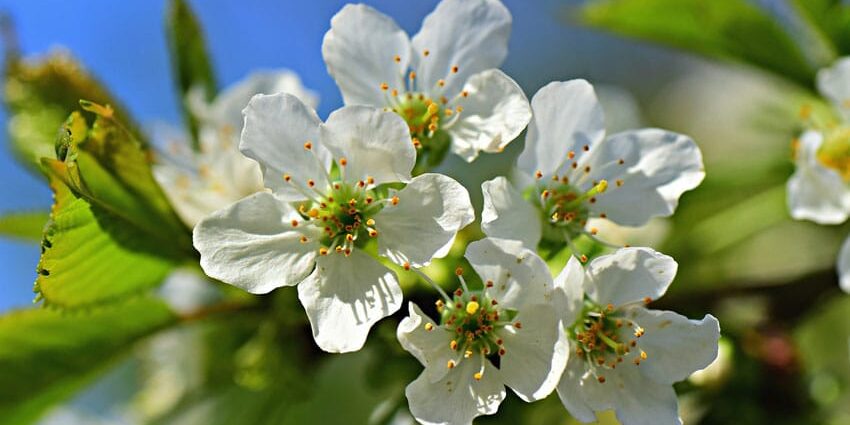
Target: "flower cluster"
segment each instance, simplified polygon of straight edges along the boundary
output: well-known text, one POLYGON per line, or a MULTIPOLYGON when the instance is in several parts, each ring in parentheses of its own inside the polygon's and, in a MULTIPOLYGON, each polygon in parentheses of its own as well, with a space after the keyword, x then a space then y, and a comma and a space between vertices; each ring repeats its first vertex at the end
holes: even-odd
MULTIPOLYGON (((850 58, 842 58, 831 67, 820 70, 817 76, 818 90, 833 104, 837 117, 836 121, 823 124, 811 122, 810 127, 798 138, 794 139, 792 146, 796 170, 787 183, 788 205, 792 217, 799 220, 810 220, 819 224, 838 224, 844 222, 850 215, 850 58)), ((844 243, 839 253, 837 264, 841 287, 850 293, 850 237, 844 243)))
POLYGON ((425 369, 405 390, 412 415, 423 424, 468 424, 481 415, 494 414, 506 396, 506 386, 527 403, 542 399, 556 390, 569 413, 585 422, 594 421, 596 412, 613 409, 624 424, 679 423, 672 384, 707 366, 716 357, 720 326, 711 315, 695 322, 671 312, 648 310, 645 305, 664 295, 677 270, 673 259, 648 248, 622 248, 606 241, 588 221, 601 218, 623 226, 641 226, 653 217, 672 215, 682 194, 700 184, 704 176, 700 151, 689 137, 658 129, 635 130, 605 137, 602 110, 588 81, 553 82, 539 90, 529 104, 519 85, 497 69, 505 57, 512 16, 498 0, 443 0, 411 40, 391 19, 364 5, 347 5, 334 17, 321 49, 331 75, 337 81, 346 105, 320 120, 309 95, 299 86, 238 86, 232 95, 203 107, 202 151, 194 163, 198 178, 185 184, 173 168, 163 167, 158 175, 187 222, 194 225, 193 240, 206 275, 256 294, 295 285, 317 345, 327 352, 350 352, 362 348, 374 323, 400 310, 404 296, 391 263, 429 283, 441 298, 424 310, 412 302, 397 330, 398 341, 425 369), (503 176, 484 183, 481 228, 488 237, 469 244, 464 255, 473 270, 457 269, 458 288, 448 293, 422 270, 435 259, 447 256, 458 235, 476 217, 466 188, 452 178, 430 172, 449 150, 471 162, 481 152, 499 152, 528 126, 525 148, 518 160, 515 184, 503 176), (572 256, 556 279, 537 251, 542 244, 571 250, 572 256), (619 249, 591 260, 573 244, 579 237, 619 249), (244 102, 244 124, 233 117, 237 102, 244 102), (233 154, 237 132, 240 157, 233 154))

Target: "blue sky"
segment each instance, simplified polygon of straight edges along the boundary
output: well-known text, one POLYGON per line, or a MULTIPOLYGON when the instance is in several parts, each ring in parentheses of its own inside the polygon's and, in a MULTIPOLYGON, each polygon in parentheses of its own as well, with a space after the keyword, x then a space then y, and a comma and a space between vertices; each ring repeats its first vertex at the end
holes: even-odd
MULTIPOLYGON (((11 15, 16 24, 22 49, 28 55, 43 54, 53 48, 67 48, 126 104, 139 122, 149 125, 157 121, 179 123, 177 103, 172 83, 164 35, 165 1, 141 0, 89 0, 82 2, 51 0, 24 1, 0 0, 0 9, 11 15)), ((306 1, 274 0, 231 1, 221 0, 192 0, 192 4, 203 23, 220 86, 231 84, 256 69, 289 68, 299 73, 305 85, 319 93, 321 98, 319 113, 324 116, 341 105, 341 98, 322 61, 320 47, 331 17, 347 2, 339 0, 306 1)), ((530 95, 548 81, 584 77, 592 81, 620 84, 639 94, 649 93, 675 71, 676 62, 667 52, 644 46, 635 46, 611 37, 565 25, 566 8, 575 1, 537 0, 505 0, 515 18, 509 56, 503 67, 530 95)), ((0 239, 0 265, 4 266, 0 284, 0 311, 30 304, 38 254, 38 246, 0 239)), ((49 189, 14 162, 5 146, 7 137, 4 131, 0 137, 0 212, 28 210, 47 210, 51 202, 49 189)), ((424 16, 433 9, 437 0, 365 1, 394 18, 411 34, 417 31, 424 16)), ((5 111, 0 118, 5 123, 5 111)))

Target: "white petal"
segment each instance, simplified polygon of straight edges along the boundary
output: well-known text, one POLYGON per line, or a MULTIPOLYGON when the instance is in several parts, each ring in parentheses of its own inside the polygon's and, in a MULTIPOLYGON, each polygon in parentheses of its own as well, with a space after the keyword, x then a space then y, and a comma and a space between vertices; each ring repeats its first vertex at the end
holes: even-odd
POLYGON ((296 97, 289 94, 280 93, 272 95, 255 95, 244 110, 245 122, 239 148, 245 155, 257 161, 261 166, 266 187, 271 188, 280 198, 288 200, 301 200, 306 199, 291 184, 284 181, 283 174, 289 174, 295 184, 305 185, 308 179, 313 179, 320 188, 327 185, 326 171, 330 163, 330 155, 318 142, 319 126, 321 122, 315 112, 296 97), (303 147, 308 140, 313 143, 311 152, 303 147))
POLYGON ((427 425, 471 425, 474 418, 495 413, 506 394, 499 370, 487 361, 482 378, 479 382, 472 377, 480 370, 481 361, 474 358, 462 361, 439 381, 431 382, 427 376, 427 372, 423 372, 418 378, 408 385, 405 392, 411 413, 421 423, 427 425))
POLYGON ((562 403, 571 415, 576 419, 585 423, 596 422, 597 418, 594 412, 594 406, 588 404, 584 388, 585 382, 585 376, 587 369, 586 362, 583 357, 571 356, 568 360, 565 370, 557 387, 557 391, 562 403))
POLYGON ((603 139, 605 132, 603 111, 591 85, 585 80, 578 79, 565 82, 553 82, 540 89, 533 97, 531 103, 533 118, 529 124, 524 149, 518 159, 518 169, 532 177, 538 170, 547 176, 554 174, 565 161, 570 150, 580 154, 584 146, 589 146, 592 150, 603 139))
POLYGON ((215 212, 200 221, 193 231, 194 246, 201 255, 200 265, 207 275, 255 294, 266 293, 278 287, 296 285, 313 270, 318 247, 314 242, 302 244, 301 237, 306 236, 312 240, 319 235, 313 227, 295 231, 289 222, 298 216, 296 211, 267 192, 259 192, 221 210, 215 212))
POLYGON ((450 343, 453 338, 453 334, 447 331, 421 312, 420 308, 411 302, 409 306, 409 316, 403 319, 397 328, 397 338, 404 349, 409 352, 421 362, 424 367, 430 383, 436 382, 444 377, 449 370, 447 366, 449 360, 457 359, 457 354, 450 349, 450 343), (426 323, 433 327, 430 331, 425 329, 426 323))
POLYGON ((591 171, 588 179, 596 181, 607 180, 609 184, 607 191, 597 197, 597 202, 591 205, 592 210, 605 213, 609 219, 619 224, 634 226, 644 225, 651 217, 672 215, 681 194, 698 186, 705 176, 700 150, 693 140, 686 136, 658 129, 642 129, 615 134, 591 150, 589 164, 591 171))
POLYGON ((546 303, 552 301, 553 282, 547 265, 535 252, 523 247, 519 241, 490 238, 486 238, 468 244, 465 256, 480 277, 484 281, 492 281, 495 286, 486 289, 488 295, 499 303, 503 308, 518 309, 527 303, 535 304, 546 303))
POLYGON ((639 348, 646 352, 648 356, 639 366, 643 374, 661 384, 670 384, 684 380, 694 372, 706 368, 717 356, 720 333, 719 322, 712 315, 707 315, 701 320, 691 320, 674 312, 668 311, 650 310, 640 307, 630 309, 627 315, 646 332, 639 340, 639 348))
POLYGON ((202 179, 192 170, 177 166, 173 164, 155 164, 152 170, 155 178, 177 214, 186 225, 192 227, 211 212, 228 205, 240 198, 232 199, 224 193, 210 189, 202 179))
POLYGON ((567 342, 559 324, 554 307, 549 304, 539 304, 535 305, 527 305, 514 320, 522 323, 522 329, 508 327, 498 335, 503 339, 506 352, 500 361, 500 368, 505 384, 513 390, 524 401, 531 402, 545 398, 555 389, 560 379, 567 361, 567 342))
POLYGON ((521 241, 524 246, 530 249, 536 249, 541 237, 541 224, 538 211, 524 199, 521 193, 504 177, 498 177, 482 183, 483 205, 481 220, 482 230, 487 236, 521 241))
POLYGON ((832 67, 821 69, 817 75, 817 85, 821 94, 830 99, 835 107, 847 121, 850 117, 850 58, 845 57, 837 61, 832 67))
POLYGON ((442 79, 446 81, 444 92, 452 96, 459 92, 465 81, 472 75, 485 70, 499 67, 507 55, 507 43, 510 32, 512 18, 509 11, 497 0, 443 0, 437 6, 435 10, 424 19, 422 27, 412 40, 414 54, 411 66, 417 73, 417 81, 421 90, 428 90, 435 86, 438 80, 442 79), (451 73, 452 66, 458 66, 458 73, 451 73), (422 55, 425 50, 430 51, 428 56, 422 55))
POLYGON ((525 94, 516 82, 499 70, 491 69, 471 76, 463 89, 469 96, 459 99, 457 104, 464 108, 457 121, 447 130, 451 136, 453 152, 470 162, 474 160, 481 151, 493 153, 500 152, 521 133, 531 118, 531 109, 525 94))
POLYGON ((624 425, 682 425, 678 415, 678 403, 672 385, 658 383, 643 376, 638 369, 644 367, 625 363, 616 369, 606 369, 601 373, 606 379, 605 383, 599 383, 593 375, 585 373, 586 363, 583 358, 571 357, 566 370, 558 387, 559 396, 572 415, 585 422, 592 422, 597 419, 593 413, 614 409, 620 423, 624 425))
POLYGON ((353 182, 364 180, 369 176, 375 178, 375 184, 391 182, 410 182, 410 172, 415 164, 416 152, 411 139, 408 126, 400 116, 394 113, 366 106, 347 106, 331 113, 325 124, 321 126, 321 142, 337 159, 345 157, 349 164, 345 167, 346 180, 353 182))
POLYGON ((822 133, 815 131, 808 131, 801 136, 799 149, 797 153, 796 170, 788 182, 787 188, 789 209, 793 218, 800 220, 804 219, 813 221, 819 224, 837 224, 846 220, 850 214, 850 188, 836 171, 821 165, 817 158, 817 153, 822 143, 822 133))
POLYGON ((298 296, 307 313, 315 340, 318 346, 325 351, 338 353, 358 351, 363 346, 370 330, 374 323, 398 310, 402 301, 402 293, 395 274, 368 255, 356 249, 347 257, 341 254, 333 254, 317 257, 315 271, 298 286, 298 296))
POLYGON ((331 28, 325 35, 322 46, 322 54, 329 72, 339 87, 346 105, 359 104, 377 106, 385 105, 385 94, 381 89, 381 84, 385 83, 394 88, 403 89, 403 76, 407 70, 410 59, 410 42, 407 34, 389 17, 364 4, 347 4, 331 19, 331 28), (397 54, 401 60, 398 64, 393 60, 397 54))
POLYGON ((640 302, 647 297, 656 300, 662 296, 674 279, 677 269, 677 263, 670 257, 648 248, 621 248, 611 254, 598 257, 587 266, 587 272, 590 279, 585 279, 584 289, 590 298, 602 305, 612 304, 616 307, 629 303, 640 302))
POLYGON ((850 238, 845 240, 838 255, 837 270, 839 277, 840 287, 846 292, 850 293, 850 238))
POLYGON ((559 318, 562 322, 564 326, 570 326, 575 322, 582 310, 584 303, 584 282, 586 278, 586 274, 584 269, 577 258, 571 255, 566 265, 558 275, 554 279, 553 283, 556 290, 556 307, 559 312, 559 318))
POLYGON ((416 177, 403 189, 397 195, 399 199, 398 205, 388 205, 374 218, 378 232, 379 253, 400 265, 408 263, 416 268, 429 264, 433 258, 441 258, 448 254, 458 231, 474 221, 474 212, 466 189, 456 181, 444 175, 427 173, 416 177))
POLYGON ((318 103, 317 93, 304 88, 298 75, 290 70, 279 70, 277 71, 258 71, 251 74, 244 79, 222 91, 213 101, 210 106, 208 115, 201 117, 202 119, 218 126, 227 125, 232 128, 237 137, 241 131, 244 119, 242 112, 255 94, 265 94, 288 93, 297 97, 309 107, 315 109, 318 103))

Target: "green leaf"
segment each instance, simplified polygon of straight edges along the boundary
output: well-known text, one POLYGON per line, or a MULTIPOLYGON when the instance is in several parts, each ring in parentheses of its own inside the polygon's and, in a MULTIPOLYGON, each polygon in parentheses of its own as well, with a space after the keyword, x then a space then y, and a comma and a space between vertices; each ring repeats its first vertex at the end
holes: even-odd
MULTIPOLYGON (((54 203, 42 243, 42 255, 38 265, 38 274, 35 289, 47 304, 67 308, 80 307, 124 297, 158 285, 176 264, 177 255, 173 243, 163 243, 112 210, 88 201, 74 193, 62 180, 52 174, 48 176, 50 185, 54 192, 54 203)), ((65 165, 55 160, 52 165, 58 167, 65 165)))
POLYGON ((10 213, 0 216, 0 235, 32 242, 40 242, 42 238, 42 233, 49 217, 48 213, 44 212, 17 212, 15 213, 10 213))
MULTIPOLYGON (((53 157, 56 132, 71 112, 78 108, 78 101, 82 98, 90 99, 111 106, 118 118, 125 123, 131 123, 130 118, 126 111, 104 87, 93 77, 67 52, 57 52, 37 61, 23 61, 14 54, 7 57, 5 71, 4 101, 9 114, 8 126, 10 137, 11 149, 20 161, 33 171, 40 171, 40 161, 42 157, 53 157)), ((128 129, 137 140, 143 140, 142 135, 135 125, 129 125, 128 129)))
POLYGON ((134 342, 176 322, 177 316, 161 301, 150 298, 141 298, 121 304, 79 313, 69 314, 47 309, 29 309, 12 312, 0 317, 0 423, 17 424, 34 422, 48 407, 71 396, 95 376, 132 348, 134 342))
POLYGON ((581 23, 625 36, 661 44, 713 58, 740 61, 786 77, 808 87, 813 87, 814 70, 799 47, 778 22, 763 10, 745 0, 601 0, 590 3, 581 10, 578 17, 581 23))
POLYGON ((189 106, 188 95, 191 90, 201 90, 205 101, 211 101, 217 92, 217 87, 210 59, 208 55, 200 22, 185 0, 172 0, 168 9, 166 25, 169 50, 173 71, 181 98, 181 102, 184 120, 192 135, 193 146, 198 150, 198 123, 189 106))
POLYGON ((850 5, 840 0, 794 0, 794 4, 803 17, 807 19, 810 24, 819 28, 822 33, 830 40, 841 56, 850 54, 850 5))

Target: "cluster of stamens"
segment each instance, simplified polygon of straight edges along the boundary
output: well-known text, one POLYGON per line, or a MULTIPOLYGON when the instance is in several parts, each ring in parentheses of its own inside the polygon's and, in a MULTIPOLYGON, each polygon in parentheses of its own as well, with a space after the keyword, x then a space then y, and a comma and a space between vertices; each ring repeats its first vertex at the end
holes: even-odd
MULTIPOLYGON (((515 315, 514 311, 501 309, 497 301, 487 295, 485 291, 470 291, 462 275, 462 269, 458 268, 456 273, 462 285, 448 298, 447 294, 445 299, 436 301, 436 307, 441 319, 440 329, 453 335, 448 348, 456 353, 455 357, 447 362, 446 368, 453 369, 461 362, 474 356, 480 356, 481 366, 472 378, 480 380, 483 376, 488 357, 495 360, 507 353, 503 340, 499 335, 499 331, 508 325, 519 331, 523 324, 512 320, 515 315)), ((429 323, 424 326, 427 332, 435 331, 435 327, 429 323)), ((489 281, 484 284, 488 288, 493 287, 493 281, 489 281)))
MULTIPOLYGON (((571 240, 581 235, 585 235, 604 245, 611 245, 596 238, 598 232, 596 228, 586 229, 588 220, 594 216, 588 205, 597 203, 597 198, 610 189, 608 180, 591 181, 589 189, 583 190, 578 188, 587 184, 591 169, 591 165, 582 165, 575 151, 569 151, 566 160, 572 172, 566 172, 562 175, 555 174, 549 179, 544 179, 543 173, 538 171, 534 174, 537 182, 530 193, 531 201, 539 208, 549 228, 543 235, 565 240, 576 253, 571 240)), ((624 183, 620 178, 614 181, 616 188, 622 187, 624 183)), ((585 145, 581 151, 585 153, 590 152, 590 147, 585 145)), ((607 218, 607 214, 599 212, 595 217, 607 218)), ((625 165, 624 159, 619 159, 616 164, 625 165)), ((585 262, 586 255, 575 254, 585 262)))
MULTIPOLYGON (((590 371, 601 384, 605 382, 604 370, 613 370, 620 364, 627 360, 636 366, 648 358, 647 353, 638 347, 638 340, 645 334, 645 330, 633 321, 624 317, 623 313, 610 304, 604 307, 586 299, 581 317, 577 321, 568 331, 568 335, 575 343, 575 355, 586 360, 590 371)), ((643 301, 648 303, 652 300, 648 298, 643 301)))
MULTIPOLYGON (((459 66, 453 65, 446 77, 437 81, 434 87, 428 88, 418 87, 417 73, 413 70, 399 69, 400 75, 401 87, 394 87, 385 81, 380 84, 380 88, 384 93, 387 111, 393 111, 402 117, 408 124, 414 145, 417 149, 428 148, 428 144, 432 141, 441 129, 446 129, 452 126, 463 111, 463 107, 455 104, 461 99, 468 97, 469 93, 464 91, 450 99, 443 94, 443 90, 446 85, 446 81, 459 72, 459 66)), ((391 59, 397 64, 401 64, 401 56, 396 55, 391 59)), ((424 50, 421 55, 426 59, 430 54, 430 50, 424 50)))
MULTIPOLYGON (((297 205, 301 219, 292 219, 290 225, 294 228, 301 226, 315 226, 321 229, 319 255, 325 255, 334 252, 348 256, 356 246, 363 246, 368 239, 379 237, 374 217, 385 205, 396 205, 400 202, 398 196, 389 196, 386 190, 379 190, 375 185, 375 180, 371 177, 352 183, 345 180, 345 169, 348 163, 346 158, 339 158, 336 162, 337 174, 327 173, 328 187, 322 190, 316 187, 315 181, 308 179, 302 185, 286 173, 283 177, 284 181, 292 185, 308 199, 297 205)), ((308 141, 304 146, 305 150, 312 151, 312 143, 308 141)), ((301 243, 307 243, 311 240, 306 236, 301 236, 301 243)))

